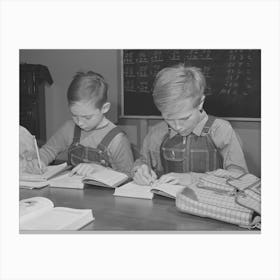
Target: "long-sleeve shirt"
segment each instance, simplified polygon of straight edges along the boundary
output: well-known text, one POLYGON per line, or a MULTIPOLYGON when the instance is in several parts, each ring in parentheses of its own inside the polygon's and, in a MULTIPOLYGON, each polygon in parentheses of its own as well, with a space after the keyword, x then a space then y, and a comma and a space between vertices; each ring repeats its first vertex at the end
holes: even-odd
MULTIPOLYGON (((74 130, 75 124, 72 120, 69 120, 54 134, 40 150, 41 160, 47 165, 56 159, 57 155, 65 151, 69 148, 73 141, 74 130)), ((129 174, 133 166, 133 157, 131 149, 130 143, 127 137, 124 133, 118 133, 112 140, 108 146, 109 161, 113 169, 122 172, 129 174)), ((80 144, 88 147, 97 148, 98 145, 104 137, 112 128, 117 126, 108 120, 108 124, 101 128, 96 129, 89 131, 81 130, 80 144)))
MULTIPOLYGON (((222 156, 224 169, 233 170, 231 169, 239 170, 243 172, 248 172, 248 169, 242 149, 235 133, 230 123, 225 120, 216 118, 209 131, 210 135, 216 147, 222 156)), ((134 164, 133 170, 136 170, 139 165, 143 164, 147 164, 159 174, 163 174, 163 168, 160 155, 160 147, 164 137, 168 131, 168 126, 166 122, 162 121, 150 128, 148 133, 144 139, 141 151, 141 156, 134 164)), ((193 131, 194 134, 200 136, 205 125, 208 119, 208 116, 204 110, 202 113, 202 118, 193 131)), ((173 130, 171 130, 171 138, 177 133, 173 130)))

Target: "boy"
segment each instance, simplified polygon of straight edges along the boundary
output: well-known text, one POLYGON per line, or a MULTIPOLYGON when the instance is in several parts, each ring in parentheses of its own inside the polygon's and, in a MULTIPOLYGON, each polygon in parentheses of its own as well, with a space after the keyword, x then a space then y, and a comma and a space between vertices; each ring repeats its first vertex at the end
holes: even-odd
POLYGON ((242 150, 238 141, 236 135, 229 122, 210 116, 203 110, 204 97, 204 91, 206 84, 204 76, 198 68, 192 67, 186 67, 180 64, 173 67, 169 67, 162 70, 157 74, 154 85, 153 98, 155 104, 161 113, 164 120, 151 128, 144 140, 140 159, 135 162, 133 170, 134 174, 134 181, 139 184, 146 185, 150 184, 155 181, 158 176, 164 174, 159 180, 160 183, 170 182, 169 183, 186 185, 194 181, 202 173, 220 168, 235 170, 239 172, 247 172, 247 165, 242 150))
POLYGON ((27 129, 22 126, 19 126, 19 172, 21 173, 28 172, 32 172, 33 167, 32 166, 32 160, 35 156, 36 158, 35 142, 33 137, 29 132, 27 129), (27 163, 30 161, 30 164, 27 163))
MULTIPOLYGON (((111 167, 115 170, 129 174, 133 165, 133 157, 129 141, 124 133, 103 115, 110 110, 110 104, 107 100, 107 94, 108 86, 104 79, 100 74, 90 71, 86 73, 79 72, 75 75, 67 91, 67 96, 69 108, 72 115, 72 120, 67 121, 47 142, 40 150, 40 155, 43 165, 47 165, 53 161, 59 153, 67 150, 68 154, 68 164, 74 167, 71 172, 72 174, 76 173, 85 176, 92 172, 101 165, 107 167, 111 167)), ((33 167, 33 172, 40 172, 33 167)), ((36 165, 38 170, 38 163, 36 165)))

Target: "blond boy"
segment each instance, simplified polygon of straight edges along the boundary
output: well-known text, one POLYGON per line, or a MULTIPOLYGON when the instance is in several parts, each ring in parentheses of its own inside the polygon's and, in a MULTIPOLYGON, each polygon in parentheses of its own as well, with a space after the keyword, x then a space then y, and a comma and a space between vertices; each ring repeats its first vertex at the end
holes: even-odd
POLYGON ((195 67, 186 67, 180 64, 173 67, 169 67, 162 70, 157 74, 154 84, 153 99, 164 120, 151 128, 144 140, 140 159, 135 162, 133 170, 134 172, 134 180, 136 183, 146 185, 151 183, 160 176, 160 182, 167 182, 175 184, 189 184, 202 173, 220 168, 234 170, 238 172, 246 172, 248 171, 245 159, 239 142, 233 129, 228 121, 210 116, 203 110, 203 105, 205 98, 204 92, 206 84, 205 79, 201 71, 195 67))

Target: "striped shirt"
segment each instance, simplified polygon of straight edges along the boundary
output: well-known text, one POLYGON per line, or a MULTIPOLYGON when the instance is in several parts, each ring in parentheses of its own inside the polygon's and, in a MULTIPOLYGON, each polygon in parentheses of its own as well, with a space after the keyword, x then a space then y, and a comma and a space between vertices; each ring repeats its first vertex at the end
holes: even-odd
MULTIPOLYGON (((67 151, 71 144, 73 140, 74 131, 75 123, 71 120, 65 122, 63 126, 54 134, 40 150, 40 155, 43 162, 47 165, 53 161, 59 154, 67 151)), ((129 174, 133 165, 133 157, 130 144, 128 138, 124 133, 120 133, 115 136, 112 140, 108 147, 109 160, 112 167, 115 170, 129 174)), ((80 144, 88 147, 97 148, 98 145, 104 137, 112 128, 117 126, 108 120, 108 124, 101 128, 96 129, 89 131, 81 130, 80 144)))
MULTIPOLYGON (((217 118, 214 122, 209 130, 209 133, 216 147, 219 151, 223 160, 223 168, 229 170, 235 169, 240 170, 243 172, 248 172, 248 169, 242 149, 235 133, 230 123, 225 120, 217 118)), ((134 164, 134 170, 136 170, 139 165, 146 163, 151 167, 159 174, 163 174, 163 169, 160 154, 160 147, 164 137, 168 131, 168 126, 166 122, 162 121, 150 128, 148 133, 144 139, 141 151, 141 156, 134 164)), ((208 119, 208 114, 204 110, 202 113, 202 119, 195 128, 192 133, 200 136, 205 125, 208 119)), ((173 130, 171 130, 171 138, 177 133, 173 130)))

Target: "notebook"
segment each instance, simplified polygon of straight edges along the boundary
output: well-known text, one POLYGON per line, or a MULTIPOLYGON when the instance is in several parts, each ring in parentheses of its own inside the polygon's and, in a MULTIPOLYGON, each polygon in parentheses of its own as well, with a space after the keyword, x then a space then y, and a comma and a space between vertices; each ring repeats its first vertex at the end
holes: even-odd
POLYGON ((31 189, 36 188, 41 188, 46 186, 49 185, 49 179, 53 177, 67 169, 71 167, 69 166, 68 166, 66 162, 59 165, 53 165, 47 166, 46 171, 42 174, 21 173, 19 177, 19 184, 21 188, 27 188, 31 189))
POLYGON ((150 199, 154 198, 153 197, 153 193, 151 191, 151 186, 149 186, 139 185, 133 182, 130 182, 120 187, 115 189, 114 196, 118 196, 135 198, 150 199))
POLYGON ((85 177, 78 175, 69 176, 70 172, 65 172, 61 175, 59 175, 49 180, 50 186, 51 187, 66 188, 83 189, 84 187, 83 178, 85 177))
POLYGON ((151 192, 155 193, 155 194, 167 197, 174 199, 176 199, 176 195, 183 190, 186 186, 171 184, 166 183, 160 184, 154 183, 151 188, 151 192))
POLYGON ((85 184, 111 188, 115 188, 128 180, 130 178, 126 174, 113 170, 109 168, 103 168, 96 171, 85 177, 78 175, 69 176, 70 172, 67 172, 50 180, 50 186, 53 187, 72 188, 83 189, 85 184))
POLYGON ((151 186, 147 186, 139 185, 133 182, 130 182, 116 189, 114 193, 115 196, 131 197, 135 198, 152 199, 154 193, 158 195, 159 195, 175 199, 177 194, 185 188, 185 186, 169 184, 167 183, 161 184, 155 183, 151 186))
POLYGON ((19 225, 21 230, 77 230, 81 228, 94 220, 93 214, 91 209, 77 209, 62 207, 55 207, 52 201, 47 198, 43 197, 31 197, 33 198, 24 199, 19 202, 20 210, 20 221, 19 225))

